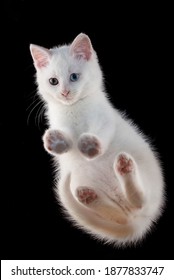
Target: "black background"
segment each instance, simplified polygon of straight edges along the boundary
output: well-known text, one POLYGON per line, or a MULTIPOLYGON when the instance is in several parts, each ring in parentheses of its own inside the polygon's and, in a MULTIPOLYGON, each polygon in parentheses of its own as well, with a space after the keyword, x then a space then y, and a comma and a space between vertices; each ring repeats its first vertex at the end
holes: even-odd
POLYGON ((3 226, 1 230, 3 234, 1 254, 3 259, 168 259, 173 258, 174 247, 173 212, 173 164, 172 117, 173 113, 170 64, 171 34, 170 7, 166 10, 163 6, 149 7, 131 6, 125 3, 122 7, 105 5, 94 8, 94 3, 87 2, 33 1, 12 1, 6 0, 4 4, 4 38, 2 46, 1 59, 5 61, 3 85, 5 89, 1 92, 1 155, 5 155, 2 165, 2 175, 5 175, 5 180, 1 183, 4 193, 1 197, 2 205, 3 226), (53 194, 53 174, 51 166, 51 159, 43 148, 41 138, 46 127, 43 117, 38 120, 39 108, 35 92, 34 76, 35 72, 29 50, 29 43, 38 44, 48 48, 61 44, 70 42, 81 32, 88 34, 99 57, 105 76, 107 90, 114 105, 128 114, 151 139, 159 152, 163 163, 166 184, 167 200, 165 211, 155 228, 142 242, 135 247, 125 248, 115 248, 111 245, 105 245, 72 226, 72 224, 64 218, 53 194))

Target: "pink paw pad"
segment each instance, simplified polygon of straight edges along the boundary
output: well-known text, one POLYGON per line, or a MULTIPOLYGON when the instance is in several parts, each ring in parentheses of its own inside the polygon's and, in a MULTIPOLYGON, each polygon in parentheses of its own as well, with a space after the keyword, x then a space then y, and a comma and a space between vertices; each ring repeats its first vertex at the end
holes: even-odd
POLYGON ((86 187, 79 187, 77 190, 77 194, 78 200, 82 203, 87 205, 91 203, 97 199, 97 195, 94 190, 90 189, 86 187))
POLYGON ((125 154, 120 154, 118 157, 116 165, 117 169, 120 174, 120 175, 124 175, 133 171, 134 169, 134 164, 132 159, 125 154))
POLYGON ((78 147, 82 154, 88 158, 90 159, 94 158, 100 154, 101 154, 101 146, 99 141, 95 136, 87 135, 82 135, 78 143, 78 147))
POLYGON ((45 148, 49 151, 54 153, 61 154, 67 152, 70 148, 70 144, 63 134, 57 130, 47 130, 43 138, 45 148))

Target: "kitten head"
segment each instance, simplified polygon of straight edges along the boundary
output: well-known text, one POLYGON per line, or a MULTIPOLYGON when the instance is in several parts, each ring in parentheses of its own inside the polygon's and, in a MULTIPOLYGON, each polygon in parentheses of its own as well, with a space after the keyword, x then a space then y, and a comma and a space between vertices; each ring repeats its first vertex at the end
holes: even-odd
POLYGON ((45 48, 38 46, 34 45, 30 45, 31 54, 32 56, 37 73, 37 80, 39 92, 46 102, 54 101, 60 102, 66 105, 70 105, 90 95, 94 95, 96 91, 97 92, 102 89, 102 73, 100 69, 95 51, 94 51, 89 38, 87 35, 80 33, 74 40, 72 44, 54 48, 49 50, 45 48))

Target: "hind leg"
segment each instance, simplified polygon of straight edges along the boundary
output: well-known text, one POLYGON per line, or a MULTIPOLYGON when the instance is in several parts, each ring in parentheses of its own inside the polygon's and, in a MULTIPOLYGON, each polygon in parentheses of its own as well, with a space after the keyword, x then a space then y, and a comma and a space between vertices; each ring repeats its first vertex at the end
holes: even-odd
POLYGON ((77 199, 82 205, 95 212, 96 215, 105 220, 115 222, 119 224, 123 224, 127 223, 128 219, 128 218, 124 211, 117 205, 115 201, 113 201, 103 193, 99 191, 96 192, 93 188, 83 186, 76 188, 76 193, 75 195, 77 199))
POLYGON ((98 195, 97 194, 93 189, 86 187, 79 187, 76 192, 78 200, 83 204, 87 206, 88 205, 89 205, 94 202, 98 199, 98 195))
POLYGON ((142 208, 142 207, 144 203, 144 196, 142 184, 140 180, 138 169, 136 164, 134 160, 128 153, 123 152, 119 154, 118 154, 114 163, 114 170, 118 178, 124 186, 125 188, 127 198, 130 204, 135 208, 142 208))

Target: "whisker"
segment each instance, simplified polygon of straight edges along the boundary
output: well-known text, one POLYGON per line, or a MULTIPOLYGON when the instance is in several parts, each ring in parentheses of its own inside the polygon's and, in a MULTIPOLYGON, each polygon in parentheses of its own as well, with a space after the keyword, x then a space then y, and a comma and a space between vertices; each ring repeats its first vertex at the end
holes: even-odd
MULTIPOLYGON (((41 100, 40 99, 37 103, 32 109, 29 113, 29 114, 27 118, 27 124, 29 124, 29 120, 32 113, 37 107, 38 106, 41 104, 42 104, 43 101, 41 100)), ((37 101, 36 99, 35 101, 37 101)), ((30 105, 30 107, 31 107, 31 106, 30 105)))
POLYGON ((45 114, 46 108, 47 110, 45 103, 44 106, 43 106, 39 116, 40 118, 40 122, 42 122, 42 120, 45 115, 44 112, 45 114))
POLYGON ((33 106, 35 102, 36 102, 41 98, 38 96, 34 96, 34 99, 31 104, 27 107, 26 111, 28 111, 29 110, 31 106, 33 106))
POLYGON ((45 109, 45 104, 42 102, 40 107, 38 108, 35 118, 35 123, 38 127, 40 131, 41 130, 40 125, 40 124, 42 120, 43 114, 46 108, 45 109))
POLYGON ((39 99, 39 96, 36 89, 34 90, 33 90, 28 94, 27 92, 27 95, 25 99, 28 100, 32 99, 32 98, 37 96, 39 99))

